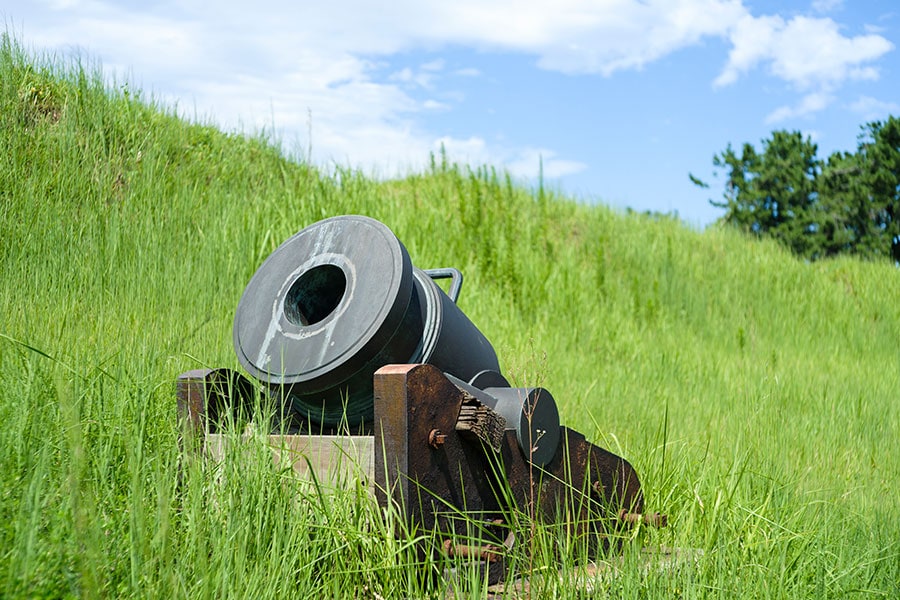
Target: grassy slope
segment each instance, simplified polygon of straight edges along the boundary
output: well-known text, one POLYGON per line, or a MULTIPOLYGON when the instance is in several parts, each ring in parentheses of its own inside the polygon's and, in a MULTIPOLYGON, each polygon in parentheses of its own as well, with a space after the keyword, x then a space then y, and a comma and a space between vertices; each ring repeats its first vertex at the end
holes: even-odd
POLYGON ((896 597, 900 572, 897 438, 900 433, 900 274, 890 265, 841 260, 810 265, 798 262, 774 245, 749 242, 727 230, 693 231, 678 223, 580 205, 552 194, 533 194, 490 172, 473 172, 438 161, 428 173, 384 184, 347 170, 327 175, 287 160, 263 140, 225 135, 210 127, 186 124, 122 88, 108 91, 93 69, 26 58, 5 38, 0 62, 0 594, 190 596, 316 594, 389 596, 421 593, 383 519, 352 489, 350 502, 318 502, 314 510, 297 509, 265 462, 228 465, 212 502, 209 475, 190 467, 180 488, 172 380, 180 372, 200 365, 234 366, 230 322, 242 289, 264 257, 295 231, 322 217, 351 213, 368 214, 390 225, 420 267, 457 266, 467 275, 460 305, 496 346, 506 372, 519 382, 544 385, 555 394, 564 422, 629 459, 641 474, 650 507, 669 513, 672 527, 640 534, 642 543, 706 549, 700 562, 671 575, 644 574, 632 560, 609 590, 615 595, 840 596, 869 590, 896 597))

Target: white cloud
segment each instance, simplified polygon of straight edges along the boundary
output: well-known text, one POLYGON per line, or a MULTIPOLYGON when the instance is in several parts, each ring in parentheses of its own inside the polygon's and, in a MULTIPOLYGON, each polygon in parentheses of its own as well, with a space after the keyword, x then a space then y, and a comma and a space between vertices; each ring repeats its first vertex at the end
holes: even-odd
MULTIPOLYGON (((770 122, 816 113, 832 102, 832 92, 846 81, 878 78, 876 61, 894 46, 878 33, 848 37, 830 18, 753 16, 741 0, 536 0, 458 0, 454 2, 399 0, 386 4, 349 0, 307 3, 284 0, 261 1, 252 5, 233 0, 210 3, 201 1, 125 3, 97 0, 48 0, 16 6, 16 19, 22 19, 28 42, 53 50, 79 45, 119 74, 136 73, 138 84, 177 102, 228 127, 276 127, 301 149, 311 145, 315 161, 371 166, 388 175, 421 165, 437 144, 444 143, 451 155, 462 160, 507 165, 514 173, 533 177, 542 156, 545 176, 555 177, 587 169, 585 164, 559 156, 550 148, 509 148, 480 136, 454 138, 423 128, 423 114, 451 110, 465 95, 454 87, 462 77, 481 77, 478 68, 449 66, 443 58, 391 71, 388 56, 423 49, 436 53, 447 47, 462 47, 482 52, 512 52, 531 56, 539 67, 569 73, 612 75, 619 71, 640 68, 667 55, 710 38, 726 40, 733 46, 715 86, 733 85, 742 75, 760 66, 806 95, 796 105, 778 108, 769 115, 770 122)), ((839 8, 836 0, 813 0, 813 11, 839 8)))
MULTIPOLYGON (((111 11, 107 18, 85 14, 44 28, 29 37, 31 42, 40 47, 55 49, 81 49, 92 55, 96 53, 104 57, 104 67, 125 73, 133 65, 149 65, 157 68, 163 64, 182 77, 192 69, 198 68, 203 60, 202 54, 198 53, 195 40, 199 32, 190 24, 149 16, 141 16, 111 11)), ((24 31, 29 34, 28 22, 24 31)))
POLYGON ((414 70, 408 67, 404 68, 399 71, 393 73, 389 76, 389 80, 396 81, 430 90, 433 89, 436 79, 436 72, 440 70, 431 63, 420 66, 419 70, 414 70))
POLYGON ((559 158, 557 153, 549 149, 528 147, 520 148, 512 148, 494 144, 489 144, 482 138, 474 136, 466 139, 458 139, 450 137, 443 137, 435 140, 431 150, 436 153, 443 150, 451 160, 471 164, 494 164, 507 169, 513 177, 535 179, 543 172, 544 178, 553 179, 582 172, 588 167, 582 162, 559 158))
POLYGON ((420 69, 424 71, 435 72, 442 71, 445 66, 445 61, 442 59, 437 59, 425 63, 420 66, 420 69))
POLYGON ((455 71, 454 72, 455 75, 463 77, 477 77, 481 76, 481 71, 476 68, 467 67, 469 68, 462 68, 455 71))
POLYGON ((76 8, 93 7, 97 7, 98 3, 96 2, 80 0, 46 0, 47 7, 51 10, 62 10, 76 8))
POLYGON ((513 176, 533 179, 542 173, 545 178, 552 179, 583 172, 588 166, 581 162, 558 158, 557 153, 551 150, 538 148, 523 148, 505 166, 513 176))
POLYGON ((864 119, 869 120, 884 118, 889 115, 896 115, 900 116, 900 104, 888 101, 883 101, 867 96, 860 96, 856 101, 849 105, 849 109, 862 115, 864 119))
POLYGON ((481 163, 486 162, 488 155, 487 143, 483 138, 475 136, 470 137, 466 139, 459 139, 448 136, 444 136, 435 140, 432 144, 432 151, 437 152, 445 152, 450 159, 466 162, 481 163))
POLYGON ((784 20, 778 16, 766 16, 757 18, 747 14, 736 23, 730 37, 733 47, 729 54, 728 63, 722 72, 713 83, 717 86, 725 86, 734 83, 741 75, 772 55, 773 49, 776 45, 776 32, 784 27, 784 20))
POLYGON ((837 24, 829 18, 813 18, 798 16, 786 21, 779 16, 753 17, 748 14, 737 22, 731 35, 732 47, 727 65, 714 83, 718 86, 731 84, 742 74, 764 62, 768 63, 772 74, 802 90, 832 88, 848 80, 878 79, 878 70, 870 64, 894 48, 893 44, 880 35, 871 34, 849 37, 842 35, 837 24))
POLYGON ((504 28, 500 22, 492 39, 498 45, 535 54, 542 68, 569 73, 598 73, 608 76, 619 70, 639 68, 670 53, 695 44, 705 37, 725 35, 729 26, 745 12, 741 3, 735 0, 651 0, 644 2, 629 0, 609 0, 605 2, 576 2, 539 4, 547 9, 535 11, 535 29, 546 33, 544 37, 535 35, 520 37, 521 32, 504 28))
POLYGON ((795 106, 783 106, 778 108, 766 117, 765 122, 769 124, 781 122, 789 119, 809 116, 826 108, 834 101, 834 97, 828 93, 820 92, 815 92, 805 95, 795 106))
POLYGON ((424 109, 429 110, 440 110, 442 111, 451 110, 452 107, 450 105, 431 99, 429 99, 424 101, 422 105, 424 109))
POLYGON ((414 77, 412 70, 409 68, 405 68, 400 71, 392 73, 389 78, 394 81, 409 82, 413 81, 414 77))
POLYGON ((843 7, 843 0, 813 0, 811 7, 815 12, 824 13, 831 12, 843 7))
POLYGON ((870 24, 866 24, 862 27, 867 33, 874 34, 879 34, 884 33, 887 29, 886 27, 870 24))

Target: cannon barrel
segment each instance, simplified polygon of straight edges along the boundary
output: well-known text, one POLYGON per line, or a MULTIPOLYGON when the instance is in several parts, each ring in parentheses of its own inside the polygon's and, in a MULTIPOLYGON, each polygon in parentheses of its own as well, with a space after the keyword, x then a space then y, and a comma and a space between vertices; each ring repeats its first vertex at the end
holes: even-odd
POLYGON ((328 427, 366 425, 373 420, 373 374, 378 368, 391 363, 427 363, 472 385, 506 386, 493 346, 455 304, 463 278, 457 269, 421 270, 412 265, 408 251, 387 226, 369 217, 352 215, 329 218, 305 227, 278 247, 255 272, 238 303, 233 330, 234 347, 240 363, 252 376, 279 394, 302 419, 328 427), (448 276, 453 278, 449 296, 433 280, 448 276))

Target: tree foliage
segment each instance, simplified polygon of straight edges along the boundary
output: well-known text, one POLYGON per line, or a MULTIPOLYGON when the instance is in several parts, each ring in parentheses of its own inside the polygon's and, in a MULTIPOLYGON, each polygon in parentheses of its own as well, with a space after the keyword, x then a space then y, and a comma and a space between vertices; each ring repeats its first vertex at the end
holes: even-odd
MULTIPOLYGON (((710 202, 726 211, 720 221, 752 234, 778 239, 799 255, 811 260, 842 254, 853 254, 871 258, 884 257, 900 262, 900 119, 889 117, 885 122, 877 121, 862 126, 856 153, 834 152, 826 161, 817 157, 817 145, 799 132, 775 131, 769 139, 763 140, 761 152, 746 142, 738 153, 730 145, 713 159, 713 165, 727 174, 723 201, 710 202)), ((691 174, 691 181, 701 187, 709 187, 691 174)))

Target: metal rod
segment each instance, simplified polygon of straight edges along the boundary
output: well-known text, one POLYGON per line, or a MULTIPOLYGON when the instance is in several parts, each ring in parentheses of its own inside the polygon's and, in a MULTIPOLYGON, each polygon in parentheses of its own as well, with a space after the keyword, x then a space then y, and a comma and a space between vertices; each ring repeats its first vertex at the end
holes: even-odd
POLYGON ((636 525, 641 523, 649 525, 656 528, 662 528, 667 526, 667 515, 658 512, 642 514, 629 512, 624 508, 619 511, 618 516, 619 520, 632 525, 636 525))
POLYGON ((502 557, 500 549, 493 545, 473 546, 461 544, 454 544, 451 539, 446 539, 443 544, 444 553, 449 557, 474 558, 491 563, 499 561, 502 557))

